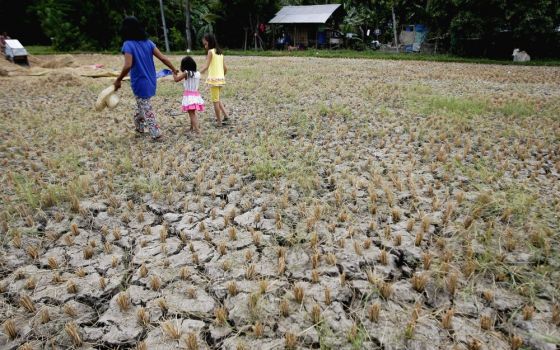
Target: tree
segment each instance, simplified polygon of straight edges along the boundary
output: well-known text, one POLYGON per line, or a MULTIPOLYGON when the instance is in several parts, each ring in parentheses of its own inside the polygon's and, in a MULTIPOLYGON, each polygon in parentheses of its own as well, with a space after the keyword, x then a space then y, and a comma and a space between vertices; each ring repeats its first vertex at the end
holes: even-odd
POLYGON ((247 28, 250 32, 254 33, 259 22, 267 22, 281 7, 277 0, 231 0, 229 1, 224 1, 222 10, 223 16, 217 24, 221 34, 219 39, 224 45, 232 47, 242 47, 244 42, 244 28, 247 28))
MULTIPOLYGON (((344 30, 364 35, 367 29, 382 29, 382 41, 392 41, 392 9, 394 9, 397 24, 426 24, 430 32, 429 37, 455 54, 503 57, 508 57, 514 47, 528 50, 534 57, 545 56, 560 56, 560 34, 555 31, 560 25, 560 1, 556 0, 340 0, 345 11, 344 30)), ((20 0, 20 2, 9 2, 10 8, 21 2, 28 14, 27 23, 37 21, 46 37, 52 38, 52 45, 59 50, 86 49, 116 49, 121 46, 120 27, 124 15, 135 15, 144 24, 151 39, 158 45, 163 43, 163 34, 158 1, 148 0, 20 0)), ((282 6, 323 4, 334 2, 325 0, 165 0, 164 10, 173 50, 199 47, 202 35, 207 32, 217 32, 220 43, 230 47, 242 47, 246 28, 255 33, 258 22, 266 23, 282 6)), ((9 32, 24 33, 20 28, 6 28, 9 32)), ((1 23, 15 23, 6 21, 6 14, 2 13, 1 23)), ((37 41, 44 42, 44 36, 35 36, 37 41)), ((26 22, 16 22, 18 26, 27 26, 26 22)))
POLYGON ((86 49, 86 50, 114 48, 120 46, 121 42, 120 33, 120 26, 124 15, 136 15, 146 26, 150 33, 152 28, 158 33, 158 19, 148 14, 159 13, 158 3, 144 1, 122 0, 99 0, 95 2, 76 0, 37 0, 31 8, 36 14, 41 24, 43 31, 52 39, 52 43, 55 48, 61 50, 86 49))
POLYGON ((451 9, 444 1, 436 1, 435 6, 430 6, 430 11, 435 21, 435 26, 439 31, 448 33, 450 41, 450 48, 453 53, 461 55, 476 55, 505 57, 510 55, 514 45, 530 49, 544 55, 546 49, 558 48, 558 39, 554 42, 554 30, 560 23, 560 18, 558 1, 552 0, 453 0, 451 9), (445 18, 451 19, 446 23, 445 18))
POLYGON ((82 37, 79 27, 71 21, 76 15, 73 10, 73 5, 71 1, 42 0, 35 7, 43 29, 47 36, 51 38, 53 46, 59 50, 69 50, 77 48, 78 43, 85 41, 86 38, 82 37))

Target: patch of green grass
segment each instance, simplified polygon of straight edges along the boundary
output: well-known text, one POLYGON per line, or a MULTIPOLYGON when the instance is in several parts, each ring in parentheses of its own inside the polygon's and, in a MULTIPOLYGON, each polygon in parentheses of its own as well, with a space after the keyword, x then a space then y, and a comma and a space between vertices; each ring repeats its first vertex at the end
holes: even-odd
POLYGON ((533 333, 534 336, 541 339, 547 343, 555 344, 556 345, 560 345, 560 337, 556 337, 551 335, 545 334, 543 334, 533 333))
POLYGON ((126 153, 116 160, 115 169, 116 167, 116 172, 119 174, 128 174, 134 171, 134 166, 133 162, 128 153, 126 153))
POLYGON ((9 212, 13 212, 17 207, 18 204, 24 204, 28 209, 36 210, 43 209, 63 204, 69 202, 74 198, 79 199, 91 193, 91 178, 87 175, 82 175, 74 176, 69 173, 70 180, 66 181, 61 180, 50 183, 28 177, 25 173, 13 175, 13 187, 15 196, 12 197, 12 203, 7 207, 9 212))
POLYGON ((67 199, 66 190, 63 186, 56 184, 49 184, 45 189, 44 187, 40 194, 41 202, 41 207, 46 208, 58 205, 67 199))
POLYGON ((492 162, 483 158, 477 158, 468 163, 463 163, 454 159, 453 166, 466 176, 476 184, 481 184, 479 183, 487 184, 503 176, 503 171, 496 169, 492 162))
POLYGON ((318 115, 331 118, 342 118, 343 120, 347 120, 353 116, 352 111, 346 106, 339 104, 333 103, 335 104, 328 105, 324 103, 320 103, 317 108, 318 108, 318 115))
POLYGON ((62 53, 53 48, 52 46, 34 45, 26 45, 25 47, 28 53, 32 55, 43 55, 58 54, 62 53))
MULTIPOLYGON (((290 137, 285 134, 285 130, 275 130, 269 135, 260 135, 253 139, 246 139, 247 144, 245 148, 248 150, 248 158, 252 161, 247 170, 260 180, 270 180, 280 178, 284 178, 300 186, 303 190, 308 191, 312 189, 316 171, 318 156, 314 149, 303 149, 290 141, 290 137)), ((307 118, 300 115, 291 121, 296 124, 302 123, 304 124, 308 123, 307 118)))
POLYGON ((408 90, 413 93, 415 94, 424 95, 432 95, 434 92, 432 87, 431 86, 418 83, 415 83, 409 86, 408 85, 408 90))
POLYGON ((316 125, 316 121, 312 120, 312 117, 308 114, 302 112, 298 112, 291 115, 288 121, 288 125, 295 130, 296 130, 299 135, 304 136, 311 136, 314 130, 316 125))
POLYGON ((444 124, 438 123, 444 127, 464 131, 475 130, 480 124, 491 126, 493 133, 499 133, 503 136, 517 137, 522 130, 516 129, 517 124, 504 126, 503 121, 512 122, 519 122, 527 118, 534 117, 538 114, 544 116, 552 116, 553 106, 538 107, 536 101, 532 99, 508 99, 503 103, 497 104, 485 96, 452 96, 436 94, 429 86, 417 85, 412 85, 402 88, 404 92, 402 98, 406 103, 407 109, 415 113, 431 117, 441 118, 444 124))
POLYGON ((352 348, 356 350, 363 349, 363 343, 367 336, 367 334, 365 330, 361 324, 357 329, 355 336, 353 336, 347 335, 348 340, 351 344, 352 348))
POLYGON ((481 192, 474 202, 471 208, 471 212, 478 213, 480 216, 490 218, 501 218, 504 213, 509 212, 509 218, 503 217, 502 219, 508 221, 515 226, 521 227, 529 221, 537 200, 536 195, 526 188, 513 184, 503 188, 503 190, 494 192, 481 192))
POLYGON ((139 194, 143 194, 157 192, 161 193, 163 190, 163 185, 160 178, 154 175, 147 177, 141 175, 130 180, 130 186, 132 191, 139 194))
POLYGON ((394 113, 386 106, 380 106, 377 111, 378 112, 378 116, 385 118, 390 116, 394 113))
POLYGON ((120 50, 99 50, 95 51, 91 50, 82 50, 60 51, 56 50, 54 47, 46 45, 25 45, 27 52, 32 55, 48 55, 71 54, 87 54, 91 53, 104 54, 120 54, 120 50))
POLYGON ((15 174, 13 177, 15 191, 18 199, 23 202, 27 204, 30 208, 38 208, 40 204, 40 192, 32 179, 28 178, 25 174, 15 174))
POLYGON ((521 224, 525 222, 529 215, 532 208, 536 202, 536 198, 534 194, 529 191, 528 189, 517 186, 512 186, 506 190, 503 200, 504 205, 511 209, 513 217, 514 222, 521 224))
POLYGON ((257 179, 262 180, 269 180, 280 177, 284 175, 286 171, 285 167, 282 162, 269 159, 263 159, 255 162, 248 170, 255 175, 257 179))
POLYGON ((459 116, 463 118, 469 118, 487 113, 490 109, 489 102, 485 100, 478 99, 447 96, 431 95, 433 96, 422 96, 422 98, 414 98, 413 101, 416 105, 420 113, 427 115, 431 115, 444 113, 445 115, 454 116, 459 116))
POLYGON ((495 108, 496 111, 506 117, 522 118, 526 118, 535 115, 536 111, 536 107, 534 101, 510 101, 503 106, 495 108))
POLYGON ((80 159, 82 155, 74 150, 68 150, 53 159, 53 162, 56 166, 56 168, 70 172, 74 172, 79 171, 82 165, 80 159))

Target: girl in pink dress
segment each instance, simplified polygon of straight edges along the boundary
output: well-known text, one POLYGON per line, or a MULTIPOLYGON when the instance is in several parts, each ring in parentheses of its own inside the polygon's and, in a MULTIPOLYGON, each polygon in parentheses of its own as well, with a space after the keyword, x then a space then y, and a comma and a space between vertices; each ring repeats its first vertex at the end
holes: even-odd
POLYGON ((183 80, 184 90, 182 101, 182 111, 188 113, 190 118, 190 130, 198 134, 200 133, 199 123, 196 112, 199 111, 204 111, 204 102, 198 90, 200 79, 200 74, 197 70, 196 62, 189 56, 185 56, 181 62, 181 73, 174 74, 174 80, 178 82, 183 80))

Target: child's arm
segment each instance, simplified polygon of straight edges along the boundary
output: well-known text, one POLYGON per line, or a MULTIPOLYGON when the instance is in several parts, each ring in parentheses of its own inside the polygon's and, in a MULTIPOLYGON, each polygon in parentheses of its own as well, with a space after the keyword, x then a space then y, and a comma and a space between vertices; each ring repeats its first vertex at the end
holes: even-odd
POLYGON ((208 51, 207 57, 206 61, 204 65, 200 71, 201 74, 205 73, 208 69, 210 64, 211 64, 212 59, 212 55, 211 51, 208 51))
POLYGON ((175 82, 178 82, 182 80, 187 78, 187 73, 183 72, 184 73, 175 74, 174 72, 174 78, 175 82))
POLYGON ((172 72, 177 73, 178 71, 174 66, 170 60, 164 55, 163 55, 157 47, 155 47, 153 51, 153 54, 172 71, 172 72))
POLYGON ((227 67, 225 63, 225 60, 223 63, 224 73, 224 75, 227 74, 227 67))
POLYGON ((125 59, 123 67, 121 72, 119 76, 115 81, 113 85, 114 85, 116 91, 121 88, 121 83, 123 78, 127 76, 130 71, 132 66, 133 61, 133 57, 130 53, 125 53, 124 56, 125 59))

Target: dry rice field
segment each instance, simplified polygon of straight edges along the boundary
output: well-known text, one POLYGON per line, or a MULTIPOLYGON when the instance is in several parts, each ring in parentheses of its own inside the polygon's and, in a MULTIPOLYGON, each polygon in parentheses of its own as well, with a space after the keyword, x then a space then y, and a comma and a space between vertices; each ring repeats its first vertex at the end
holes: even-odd
MULTIPOLYGON (((234 121, 227 128, 214 128, 212 106, 200 114, 202 133, 198 138, 188 134, 188 117, 180 112, 182 85, 166 78, 158 81, 158 94, 152 101, 166 139, 153 143, 148 136, 135 136, 132 120, 135 103, 127 82, 122 84, 121 102, 114 110, 93 111, 96 95, 113 80, 75 75, 75 67, 101 63, 111 70, 122 67, 121 56, 77 55, 70 66, 39 76, 2 76, 0 80, 0 349, 467 349, 560 349, 560 68, 345 59, 226 57, 229 70, 223 100, 234 121)), ((203 97, 208 101, 208 88, 201 86, 203 97)), ((178 66, 181 57, 171 57, 178 66)), ((204 57, 195 57, 200 67, 204 57)))

